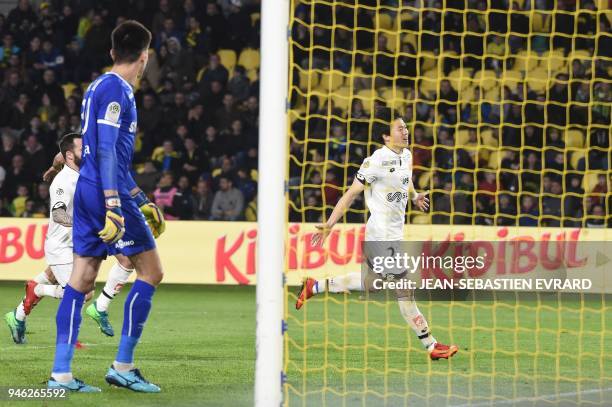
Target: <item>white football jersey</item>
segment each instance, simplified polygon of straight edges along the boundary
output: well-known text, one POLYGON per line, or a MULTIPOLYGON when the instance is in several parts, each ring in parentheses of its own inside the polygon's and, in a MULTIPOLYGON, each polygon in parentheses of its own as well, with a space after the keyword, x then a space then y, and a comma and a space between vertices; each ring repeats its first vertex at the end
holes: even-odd
POLYGON ((404 235, 403 230, 407 205, 409 198, 409 186, 412 176, 412 156, 409 150, 405 149, 399 154, 384 146, 365 159, 356 175, 357 179, 366 185, 365 196, 366 204, 370 212, 370 216, 366 225, 365 241, 395 241, 402 240, 404 235))
POLYGON ((51 265, 67 264, 73 262, 73 252, 72 227, 66 227, 54 222, 51 212, 55 209, 60 208, 65 208, 67 214, 72 218, 73 216, 73 202, 76 185, 79 175, 77 171, 65 165, 63 169, 58 173, 52 182, 50 188, 50 210, 49 225, 45 242, 45 255, 47 263, 51 265))

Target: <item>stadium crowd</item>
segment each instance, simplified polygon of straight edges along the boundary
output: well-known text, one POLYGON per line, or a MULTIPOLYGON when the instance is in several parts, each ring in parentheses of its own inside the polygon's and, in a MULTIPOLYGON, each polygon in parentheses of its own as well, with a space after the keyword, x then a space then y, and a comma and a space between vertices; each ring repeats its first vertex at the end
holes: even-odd
MULTIPOLYGON (((371 116, 378 105, 391 104, 410 125, 416 184, 420 190, 433 188, 431 222, 499 225, 612 227, 610 184, 611 38, 609 21, 592 0, 574 1, 531 0, 490 2, 467 0, 423 0, 399 2, 364 0, 357 3, 297 3, 293 14, 291 111, 290 220, 319 222, 330 211, 365 156, 375 148, 371 116), (526 79, 534 60, 541 69, 550 68, 551 53, 562 53, 559 69, 546 71, 555 79, 543 86, 526 79), (333 78, 322 79, 329 70, 342 74, 336 85, 333 78), (498 85, 512 71, 519 79, 498 85), (470 78, 471 86, 464 87, 457 79, 470 78), (398 42, 385 33, 394 31, 400 35, 398 42), (342 102, 343 89, 353 96, 342 102)), ((149 66, 135 93, 138 109, 137 149, 134 159, 136 181, 172 219, 255 220, 256 212, 257 177, 259 0, 177 1, 168 0, 36 1, 21 0, 6 16, 0 15, 0 137, 0 216, 48 216, 49 185, 41 179, 57 150, 57 138, 66 132, 79 131, 81 97, 86 86, 109 67, 110 32, 118 22, 135 17, 154 33, 149 66)), ((350 221, 364 221, 364 204, 361 196, 346 217, 350 221)))
POLYGON ((2 143, 0 150, 0 216, 33 217, 48 217, 49 183, 41 181, 58 150, 57 141, 64 133, 80 131, 80 112, 82 95, 88 84, 110 67, 110 34, 116 24, 127 19, 137 19, 152 30, 153 39, 148 68, 135 93, 138 109, 138 128, 134 160, 135 180, 163 209, 168 219, 197 219, 228 220, 255 219, 259 94, 256 66, 249 72, 240 64, 230 69, 221 64, 217 49, 230 50, 240 56, 243 50, 259 48, 258 4, 257 0, 205 2, 195 0, 175 1, 41 1, 22 0, 6 15, 0 15, 0 131, 2 143))
MULTIPOLYGON (((432 190, 432 217, 410 212, 412 223, 542 226, 612 227, 612 186, 610 135, 612 44, 610 13, 597 9, 595 1, 533 0, 484 2, 475 0, 363 1, 356 10, 352 2, 302 3, 296 7, 292 38, 293 59, 291 169, 291 220, 318 221, 328 215, 365 157, 372 153, 372 141, 376 141, 376 121, 371 120, 382 105, 391 106, 410 128, 415 171, 414 180, 418 190, 432 190)), ((349 221, 364 222, 363 197, 359 197, 347 217, 349 221)))

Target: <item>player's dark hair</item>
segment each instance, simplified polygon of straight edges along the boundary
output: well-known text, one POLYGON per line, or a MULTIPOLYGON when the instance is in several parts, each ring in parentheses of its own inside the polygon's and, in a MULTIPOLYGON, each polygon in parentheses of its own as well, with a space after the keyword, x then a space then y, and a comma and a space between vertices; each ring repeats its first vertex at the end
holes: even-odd
POLYGON ((392 110, 385 106, 378 106, 375 112, 374 121, 372 127, 372 131, 373 135, 384 142, 383 135, 390 135, 390 128, 392 120, 392 110))
POLYGON ((134 20, 127 20, 116 27, 111 33, 112 48, 114 52, 115 63, 132 63, 138 60, 142 52, 148 49, 152 38, 151 32, 142 24, 134 20))
POLYGON ((58 143, 60 150, 61 153, 64 159, 66 159, 66 152, 74 149, 75 145, 74 140, 82 138, 81 134, 77 133, 69 133, 61 137, 58 143))

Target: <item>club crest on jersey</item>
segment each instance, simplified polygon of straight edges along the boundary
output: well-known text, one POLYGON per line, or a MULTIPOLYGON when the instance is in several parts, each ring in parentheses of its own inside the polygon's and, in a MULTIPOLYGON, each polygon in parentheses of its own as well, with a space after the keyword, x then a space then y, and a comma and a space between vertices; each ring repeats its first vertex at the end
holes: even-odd
POLYGON ((104 120, 109 121, 114 123, 118 123, 121 110, 120 104, 117 102, 111 102, 107 107, 105 115, 104 120))

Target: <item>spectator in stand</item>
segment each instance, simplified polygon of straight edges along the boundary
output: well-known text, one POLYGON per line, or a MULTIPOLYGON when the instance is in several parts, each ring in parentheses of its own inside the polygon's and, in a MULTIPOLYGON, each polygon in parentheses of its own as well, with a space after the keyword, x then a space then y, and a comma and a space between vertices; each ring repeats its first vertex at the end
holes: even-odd
POLYGON ((44 67, 44 68, 53 70, 57 77, 63 77, 64 57, 60 51, 56 48, 55 48, 53 43, 48 39, 44 39, 42 46, 42 51, 40 54, 40 62, 44 67))
POLYGON ((23 213, 26 209, 26 203, 30 196, 28 186, 22 184, 17 186, 16 193, 16 197, 12 200, 11 207, 11 211, 14 217, 21 217, 23 213))
POLYGON ((237 171, 235 184, 236 188, 242 192, 245 202, 249 202, 253 200, 257 193, 257 184, 252 180, 248 170, 245 168, 239 168, 237 171))
POLYGON ((534 197, 530 195, 524 195, 521 200, 521 206, 519 218, 519 226, 538 226, 538 220, 540 213, 536 201, 534 197))
POLYGON ((111 64, 111 62, 108 50, 110 49, 110 35, 111 31, 108 26, 104 23, 103 17, 99 14, 94 14, 91 25, 84 38, 83 52, 85 57, 89 64, 91 70, 98 71, 111 64))
POLYGON ((177 184, 178 189, 173 198, 172 206, 170 208, 166 208, 166 212, 182 220, 188 220, 193 219, 193 214, 194 200, 191 185, 189 179, 185 176, 181 176, 177 184))
POLYGON ((216 193, 213 200, 211 212, 212 213, 211 220, 221 220, 230 221, 239 220, 243 217, 244 202, 244 198, 241 191, 233 187, 233 183, 232 180, 225 176, 221 176, 219 180, 219 189, 216 193))
POLYGON ((210 189, 209 185, 205 180, 200 179, 197 184, 196 190, 193 201, 194 205, 194 219, 199 220, 208 220, 211 215, 212 202, 214 198, 213 194, 210 189))
POLYGON ((180 158, 178 152, 175 151, 174 147, 174 143, 170 140, 165 140, 161 149, 155 154, 153 158, 156 162, 157 166, 162 172, 166 172, 170 171, 176 174, 180 169, 180 158))
POLYGON ((40 179, 43 173, 48 169, 50 162, 47 157, 48 156, 45 152, 36 135, 32 134, 25 138, 23 154, 28 168, 32 173, 36 179, 40 179))
POLYGON ((202 21, 204 27, 206 27, 206 33, 211 39, 211 50, 216 51, 222 43, 227 31, 227 22, 223 15, 219 11, 218 5, 214 2, 209 2, 206 6, 206 11, 202 21))
POLYGON ((588 228, 601 228, 605 227, 605 213, 602 205, 596 204, 591 207, 591 209, 587 217, 585 225, 588 228))
POLYGON ((185 176, 186 176, 192 185, 201 175, 203 170, 207 170, 206 161, 200 151, 197 144, 192 137, 186 137, 184 141, 184 149, 181 172, 185 176))
POLYGON ((136 174, 134 178, 138 186, 149 196, 155 189, 159 181, 161 174, 157 169, 153 161, 149 160, 144 163, 142 171, 136 174))
POLYGON ((250 82, 246 74, 245 68, 241 65, 237 65, 234 69, 233 75, 231 79, 229 80, 227 88, 229 92, 233 95, 235 101, 239 103, 243 101, 248 98, 249 94, 249 88, 250 82))
POLYGON ((213 82, 217 81, 223 86, 227 83, 229 74, 227 69, 221 64, 219 56, 215 54, 210 55, 208 64, 205 70, 200 82, 200 86, 204 89, 208 88, 213 82))
POLYGON ((235 120, 240 118, 240 115, 235 105, 235 99, 231 93, 226 93, 223 97, 222 105, 224 105, 215 112, 215 124, 219 129, 224 130, 229 129, 233 122, 235 120))
POLYGON ((158 184, 157 189, 153 192, 155 204, 165 213, 165 217, 170 220, 178 218, 174 215, 167 212, 167 208, 171 213, 175 195, 178 191, 178 188, 174 186, 174 178, 172 172, 167 171, 163 172, 158 184))

